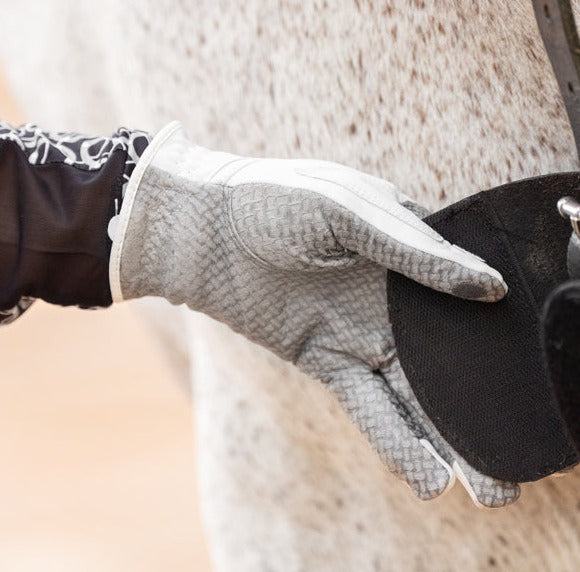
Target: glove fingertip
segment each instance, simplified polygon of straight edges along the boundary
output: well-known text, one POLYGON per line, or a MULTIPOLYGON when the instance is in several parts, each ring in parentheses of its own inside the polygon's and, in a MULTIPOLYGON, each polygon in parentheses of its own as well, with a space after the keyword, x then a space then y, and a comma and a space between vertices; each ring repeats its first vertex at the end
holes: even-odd
POLYGON ((519 499, 521 491, 519 484, 501 481, 481 474, 473 469, 465 467, 469 473, 469 477, 457 461, 453 462, 453 469, 455 473, 476 507, 482 509, 491 509, 502 508, 514 503, 519 499))
POLYGON ((434 466, 427 469, 425 466, 420 472, 406 475, 406 481, 416 497, 423 501, 432 500, 442 496, 451 490, 455 483, 455 474, 452 469, 437 452, 431 443, 425 439, 420 439, 419 442, 422 446, 436 462, 434 466))
POLYGON ((485 302, 495 302, 504 298, 508 291, 508 287, 502 276, 495 271, 494 274, 479 275, 477 280, 466 280, 454 283, 450 293, 457 297, 469 300, 485 302))
POLYGON ((494 302, 503 299, 508 291, 508 286, 500 273, 477 256, 467 252, 454 245, 447 244, 444 253, 426 258, 423 265, 417 267, 423 271, 415 275, 411 272, 402 272, 409 277, 429 287, 457 297, 469 300, 485 302, 494 302), (450 257, 445 259, 445 254, 450 257))
POLYGON ((452 487, 451 481, 448 477, 446 473, 440 473, 436 479, 434 479, 432 474, 428 480, 419 480, 411 481, 407 480, 406 484, 408 485, 415 496, 422 501, 430 501, 445 495, 452 487))

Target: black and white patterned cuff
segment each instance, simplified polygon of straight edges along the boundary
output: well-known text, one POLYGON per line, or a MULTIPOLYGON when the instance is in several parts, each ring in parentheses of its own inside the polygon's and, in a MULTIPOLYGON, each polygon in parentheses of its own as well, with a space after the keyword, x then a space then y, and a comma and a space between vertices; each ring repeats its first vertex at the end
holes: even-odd
MULTIPOLYGON (((15 127, 0 120, 0 149, 7 144, 15 145, 25 156, 29 164, 36 169, 42 166, 63 166, 63 173, 67 173, 66 178, 70 178, 69 174, 75 171, 87 172, 86 176, 81 174, 78 178, 81 186, 92 176, 100 176, 96 173, 102 171, 113 156, 122 153, 124 159, 115 184, 116 190, 110 194, 110 210, 114 213, 120 210, 124 194, 124 188, 128 182, 139 159, 151 141, 150 135, 143 131, 121 128, 109 137, 98 137, 66 132, 49 132, 31 123, 15 127)), ((34 296, 23 295, 14 306, 0 310, 0 325, 11 323, 26 311, 34 301, 34 296)), ((63 180, 63 185, 70 188, 71 193, 75 192, 74 182, 63 180)), ((10 217, 9 213, 0 213, 0 224, 12 222, 1 217, 10 217)))
POLYGON ((89 136, 75 133, 42 131, 36 124, 30 123, 18 127, 14 127, 0 119, 0 140, 8 140, 14 142, 25 153, 31 165, 41 165, 55 163, 61 163, 89 171, 99 170, 116 150, 124 150, 127 155, 123 176, 127 183, 138 160, 151 140, 151 136, 143 131, 120 128, 110 137, 89 136))

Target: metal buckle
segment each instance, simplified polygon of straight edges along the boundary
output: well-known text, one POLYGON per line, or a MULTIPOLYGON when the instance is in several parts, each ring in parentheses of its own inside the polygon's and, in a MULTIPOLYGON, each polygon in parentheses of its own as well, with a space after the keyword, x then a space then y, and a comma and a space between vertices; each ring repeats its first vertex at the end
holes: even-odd
POLYGON ((558 210, 561 216, 565 218, 569 218, 571 222, 574 231, 577 236, 580 237, 580 203, 571 197, 562 197, 557 204, 558 210))

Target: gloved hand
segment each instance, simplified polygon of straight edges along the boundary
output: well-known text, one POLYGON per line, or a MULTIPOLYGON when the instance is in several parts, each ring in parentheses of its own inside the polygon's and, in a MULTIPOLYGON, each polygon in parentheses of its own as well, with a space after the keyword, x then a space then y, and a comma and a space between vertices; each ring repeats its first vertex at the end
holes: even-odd
POLYGON ((152 294, 206 313, 291 362, 329 387, 375 448, 389 469, 407 482, 420 499, 432 499, 450 488, 457 474, 477 505, 500 507, 518 499, 519 487, 478 474, 443 440, 416 401, 399 363, 389 320, 386 287, 386 269, 397 271, 430 287, 466 298, 491 302, 503 297, 507 289, 502 277, 480 259, 446 242, 415 215, 421 209, 389 183, 335 163, 303 160, 260 160, 213 152, 191 144, 178 123, 163 129, 143 154, 128 185, 114 235, 110 272, 112 296, 115 302, 152 294))

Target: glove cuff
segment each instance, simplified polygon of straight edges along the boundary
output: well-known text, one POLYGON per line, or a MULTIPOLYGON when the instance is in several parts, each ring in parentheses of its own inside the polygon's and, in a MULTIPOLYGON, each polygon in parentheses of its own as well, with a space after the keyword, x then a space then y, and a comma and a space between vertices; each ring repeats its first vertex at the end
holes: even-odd
POLYGON ((115 224, 111 226, 110 236, 113 241, 109 263, 109 277, 110 289, 113 303, 138 297, 135 293, 124 292, 121 283, 121 258, 126 242, 127 230, 144 175, 155 159, 159 151, 171 136, 183 128, 179 122, 175 121, 162 128, 155 136, 139 160, 130 178, 125 191, 122 207, 115 224))

